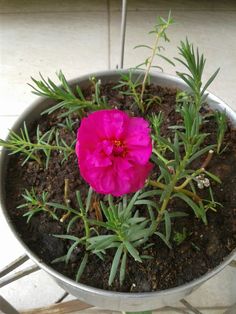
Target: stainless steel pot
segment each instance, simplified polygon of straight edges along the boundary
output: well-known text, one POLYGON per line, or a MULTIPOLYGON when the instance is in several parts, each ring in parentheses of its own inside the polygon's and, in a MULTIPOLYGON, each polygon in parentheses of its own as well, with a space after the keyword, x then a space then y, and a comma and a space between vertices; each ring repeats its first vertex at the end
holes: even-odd
MULTIPOLYGON (((166 305, 170 305, 174 302, 181 299, 193 291, 206 281, 225 268, 236 256, 236 250, 233 251, 221 264, 211 271, 197 279, 193 281, 175 288, 161 291, 146 293, 128 293, 112 292, 95 288, 78 283, 62 275, 41 261, 24 243, 13 226, 7 212, 5 197, 5 190, 4 181, 5 183, 6 170, 9 158, 5 149, 3 149, 1 154, 0 165, 0 185, 1 207, 7 222, 15 236, 24 248, 27 254, 39 267, 45 271, 64 289, 79 299, 89 304, 105 309, 121 311, 142 311, 156 309, 166 305)), ((38 98, 19 118, 12 129, 17 132, 25 120, 28 123, 38 118, 41 112, 53 104, 54 101, 43 98, 38 98)), ((89 77, 94 76, 101 79, 103 83, 114 81, 118 81, 120 77, 120 72, 127 73, 126 69, 121 71, 106 71, 83 76, 69 82, 71 86, 78 84, 82 87, 86 87, 89 83, 89 77)), ((154 83, 162 86, 173 87, 180 89, 187 89, 186 84, 179 78, 161 73, 153 73, 150 80, 154 83)), ((225 103, 222 100, 210 93, 209 92, 207 99, 208 104, 214 109, 225 110, 233 125, 236 126, 236 113, 225 103)), ((136 75, 141 74, 137 70, 136 75)))

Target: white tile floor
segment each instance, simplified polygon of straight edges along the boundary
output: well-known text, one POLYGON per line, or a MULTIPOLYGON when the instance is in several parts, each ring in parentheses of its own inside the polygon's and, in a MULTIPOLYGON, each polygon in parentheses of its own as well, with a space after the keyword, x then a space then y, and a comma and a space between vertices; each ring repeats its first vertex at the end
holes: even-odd
MULTIPOLYGON (((69 79, 82 74, 115 67, 119 61, 120 48, 119 44, 120 16, 120 0, 91 0, 87 1, 77 0, 64 1, 60 0, 41 1, 27 0, 0 0, 0 93, 2 101, 0 107, 0 138, 4 137, 16 118, 36 97, 30 93, 30 89, 27 85, 31 76, 37 77, 39 71, 45 75, 54 78, 57 70, 62 69, 69 79)), ((155 21, 157 15, 166 15, 171 8, 177 24, 169 31, 171 43, 166 46, 166 54, 171 57, 177 54, 176 46, 187 34, 189 39, 199 46, 206 56, 208 61, 206 69, 207 76, 217 68, 222 67, 218 78, 212 86, 211 90, 226 101, 232 108, 236 109, 236 91, 235 87, 236 77, 236 1, 232 0, 217 1, 173 0, 168 1, 160 0, 128 0, 127 33, 125 56, 125 67, 136 65, 143 61, 147 51, 141 49, 133 51, 134 45, 151 43, 151 37, 146 35, 155 21)), ((1 294, 19 310, 29 308, 50 305, 64 292, 41 271, 1 289, 1 294)), ((223 306, 231 304, 236 301, 236 270, 228 268, 204 285, 187 299, 194 305, 204 308, 214 306, 223 306)), ((1 214, 0 216, 0 228, 1 232, 0 243, 1 251, 0 268, 19 256, 23 251, 10 232, 1 214)), ((174 69, 163 61, 158 60, 159 65, 163 66, 166 72, 174 74, 174 69)), ((204 309, 203 314, 223 313, 221 309, 216 310, 204 309)))

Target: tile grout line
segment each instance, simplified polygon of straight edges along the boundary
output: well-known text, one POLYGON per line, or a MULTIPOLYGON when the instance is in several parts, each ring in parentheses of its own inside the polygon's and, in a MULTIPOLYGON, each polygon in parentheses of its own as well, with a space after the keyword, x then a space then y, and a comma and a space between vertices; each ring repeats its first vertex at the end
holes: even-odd
POLYGON ((73 14, 80 13, 105 13, 106 11, 106 9, 102 10, 78 10, 70 11, 72 10, 64 11, 37 11, 39 12, 31 11, 25 12, 21 11, 17 12, 1 12, 0 10, 0 15, 27 15, 31 14, 35 15, 46 14, 64 14, 75 13, 73 14))
POLYGON ((110 71, 111 67, 111 15, 110 4, 110 0, 107 0, 107 37, 108 43, 107 45, 108 51, 107 55, 108 59, 108 68, 110 71))

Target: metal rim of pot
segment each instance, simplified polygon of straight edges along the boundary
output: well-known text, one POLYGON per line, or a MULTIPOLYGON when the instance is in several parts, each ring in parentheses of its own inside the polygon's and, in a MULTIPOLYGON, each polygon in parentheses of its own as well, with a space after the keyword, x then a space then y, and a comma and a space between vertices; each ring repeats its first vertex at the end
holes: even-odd
MULTIPOLYGON (((231 252, 218 266, 196 279, 182 285, 169 289, 153 292, 131 293, 119 292, 104 290, 79 283, 61 274, 46 264, 34 253, 28 248, 19 235, 14 227, 8 214, 5 204, 5 197, 4 180, 6 173, 6 164, 9 158, 6 149, 3 147, 0 157, 0 189, 1 201, 0 206, 4 217, 7 223, 17 240, 23 247, 29 257, 42 269, 52 276, 60 286, 80 299, 92 305, 107 309, 121 311, 140 311, 156 309, 159 303, 163 306, 168 305, 171 301, 178 300, 189 294, 203 283, 224 269, 236 256, 236 249, 231 252), (76 291, 85 292, 81 296, 75 293, 76 291)), ((72 86, 78 84, 87 86, 89 78, 93 76, 107 82, 115 81, 119 78, 121 73, 127 73, 127 70, 108 70, 84 75, 76 79, 70 80, 69 83, 72 86)), ((151 81, 155 80, 155 84, 159 83, 159 85, 181 89, 187 89, 186 85, 180 78, 166 74, 157 72, 151 74, 151 81)), ((232 125, 236 126, 236 114, 224 101, 207 91, 208 96, 207 101, 212 109, 225 110, 227 115, 231 121, 232 125)), ((40 97, 27 108, 20 116, 12 127, 13 131, 17 131, 24 121, 36 110, 40 113, 43 111, 42 105, 45 101, 45 98, 40 97)), ((144 72, 136 70, 134 75, 139 75, 144 72)), ((49 107, 48 103, 45 107, 49 107)), ((35 117, 39 117, 39 113, 35 117)))

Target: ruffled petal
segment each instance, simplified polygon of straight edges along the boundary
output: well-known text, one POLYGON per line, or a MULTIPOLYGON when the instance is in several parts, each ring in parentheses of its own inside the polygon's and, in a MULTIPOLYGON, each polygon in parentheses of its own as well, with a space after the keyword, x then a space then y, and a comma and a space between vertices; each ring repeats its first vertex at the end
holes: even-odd
POLYGON ((139 146, 142 147, 149 146, 151 145, 150 130, 149 126, 147 121, 142 118, 136 117, 132 118, 130 118, 130 119, 124 134, 125 138, 125 142, 129 148, 130 147, 135 146, 135 147, 139 146))
POLYGON ((126 127, 127 122, 129 118, 124 112, 114 109, 116 110, 105 110, 99 111, 102 116, 103 114, 103 124, 104 134, 106 138, 113 139, 120 139, 122 136, 126 127))
POLYGON ((150 130, 146 121, 142 118, 136 118, 130 117, 125 113, 119 110, 104 110, 91 113, 87 118, 82 119, 77 138, 76 149, 81 176, 85 179, 96 192, 103 194, 111 194, 115 196, 122 196, 122 195, 135 192, 143 187, 148 176, 152 168, 152 164, 148 161, 151 155, 152 149, 150 134, 150 130))

